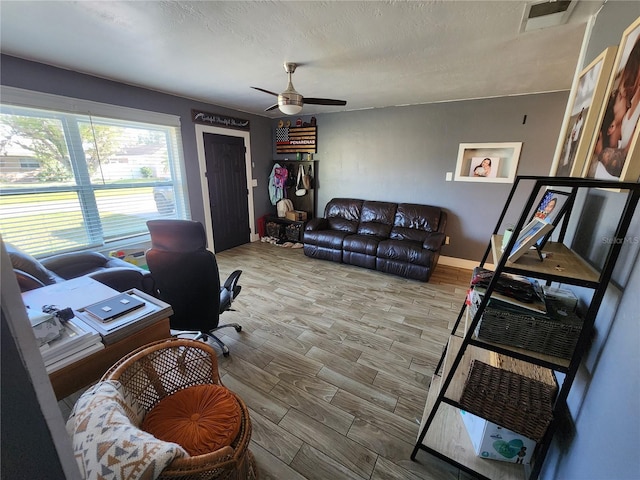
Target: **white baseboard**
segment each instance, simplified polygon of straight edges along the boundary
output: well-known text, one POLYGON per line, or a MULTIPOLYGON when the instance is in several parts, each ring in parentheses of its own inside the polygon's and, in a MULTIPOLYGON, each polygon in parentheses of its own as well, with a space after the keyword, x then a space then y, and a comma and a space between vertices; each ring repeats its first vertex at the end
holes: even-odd
MULTIPOLYGON (((477 261, 470 260, 444 256, 440 255, 438 260, 438 264, 459 268, 462 268, 472 270, 479 265, 479 262, 477 261)), ((491 270, 495 269, 493 264, 485 263, 484 267, 491 270)))

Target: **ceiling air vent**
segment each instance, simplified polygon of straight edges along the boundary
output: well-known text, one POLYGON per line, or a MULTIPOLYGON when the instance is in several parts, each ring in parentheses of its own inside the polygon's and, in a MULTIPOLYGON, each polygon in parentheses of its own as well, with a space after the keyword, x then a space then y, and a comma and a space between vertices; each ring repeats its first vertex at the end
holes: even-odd
POLYGON ((544 1, 533 2, 526 5, 520 29, 520 32, 528 31, 565 24, 568 20, 570 15, 578 0, 548 0, 544 1))

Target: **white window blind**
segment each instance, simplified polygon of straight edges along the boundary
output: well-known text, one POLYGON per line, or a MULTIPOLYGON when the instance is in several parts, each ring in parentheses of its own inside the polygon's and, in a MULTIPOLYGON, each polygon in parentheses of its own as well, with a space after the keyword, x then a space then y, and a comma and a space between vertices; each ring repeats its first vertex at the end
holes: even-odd
MULTIPOLYGON (((102 116, 88 112, 82 113, 29 107, 5 103, 4 94, 0 110, 0 231, 4 240, 35 256, 43 256, 69 251, 100 248, 128 239, 149 235, 145 221, 156 218, 189 218, 183 178, 183 165, 179 126, 102 116)), ((158 114, 149 113, 153 122, 158 122, 158 114)), ((117 107, 109 106, 109 113, 117 113, 117 107)), ((123 109, 123 117, 127 117, 127 109, 123 109)), ((137 111, 137 117, 145 117, 137 111)))

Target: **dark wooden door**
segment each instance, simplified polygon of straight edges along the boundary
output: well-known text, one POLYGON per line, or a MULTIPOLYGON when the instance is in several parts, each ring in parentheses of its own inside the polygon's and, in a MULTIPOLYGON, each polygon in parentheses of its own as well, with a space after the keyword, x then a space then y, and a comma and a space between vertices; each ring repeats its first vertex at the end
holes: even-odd
POLYGON ((205 157, 214 242, 215 251, 219 252, 250 242, 247 180, 245 164, 245 147, 243 138, 208 133, 204 133, 204 139, 205 157))

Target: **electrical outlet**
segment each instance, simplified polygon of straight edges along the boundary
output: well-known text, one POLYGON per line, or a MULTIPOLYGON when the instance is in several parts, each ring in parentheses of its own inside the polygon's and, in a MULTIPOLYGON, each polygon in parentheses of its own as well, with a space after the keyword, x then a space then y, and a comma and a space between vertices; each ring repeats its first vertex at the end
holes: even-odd
POLYGON ((449 245, 450 243, 450 238, 451 237, 447 236, 445 238, 445 245, 449 245))
POLYGON ((452 181, 452 179, 453 175, 452 172, 446 172, 446 181, 452 181))

